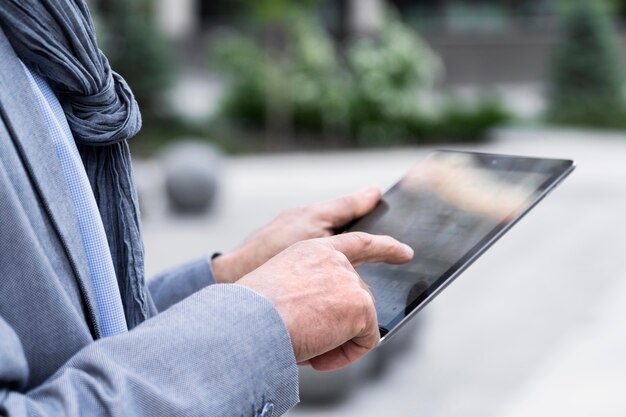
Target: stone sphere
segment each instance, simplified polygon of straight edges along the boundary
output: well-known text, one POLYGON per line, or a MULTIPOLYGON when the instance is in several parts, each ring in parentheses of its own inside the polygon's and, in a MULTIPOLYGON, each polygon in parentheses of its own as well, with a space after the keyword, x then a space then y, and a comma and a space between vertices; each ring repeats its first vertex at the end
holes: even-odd
POLYGON ((169 204, 172 210, 177 213, 192 214, 204 213, 213 207, 218 192, 222 165, 222 154, 214 147, 204 141, 198 140, 181 140, 165 149, 162 154, 162 159, 165 177, 165 189, 169 204))

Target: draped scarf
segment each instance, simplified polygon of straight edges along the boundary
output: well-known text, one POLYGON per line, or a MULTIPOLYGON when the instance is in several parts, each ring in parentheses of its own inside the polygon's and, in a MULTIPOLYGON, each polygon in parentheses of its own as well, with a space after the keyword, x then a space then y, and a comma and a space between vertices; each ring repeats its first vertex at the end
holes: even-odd
POLYGON ((59 98, 91 184, 105 229, 129 329, 144 321, 151 313, 150 302, 145 293, 143 262, 144 253, 139 226, 138 201, 131 168, 131 160, 127 141, 141 129, 141 117, 138 105, 126 81, 111 69, 107 59, 97 45, 94 26, 84 0, 0 0, 0 24, 18 56, 30 69, 46 79, 59 98))

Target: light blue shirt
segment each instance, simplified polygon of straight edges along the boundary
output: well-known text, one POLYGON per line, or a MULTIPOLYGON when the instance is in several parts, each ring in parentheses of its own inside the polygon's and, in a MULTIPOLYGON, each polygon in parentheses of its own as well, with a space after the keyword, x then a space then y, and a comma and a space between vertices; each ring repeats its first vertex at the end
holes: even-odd
POLYGON ((78 219, 78 224, 93 285, 99 316, 99 325, 102 336, 106 337, 126 332, 127 327, 120 294, 115 272, 104 228, 90 184, 60 102, 46 81, 23 65, 25 71, 46 124, 65 178, 78 219))

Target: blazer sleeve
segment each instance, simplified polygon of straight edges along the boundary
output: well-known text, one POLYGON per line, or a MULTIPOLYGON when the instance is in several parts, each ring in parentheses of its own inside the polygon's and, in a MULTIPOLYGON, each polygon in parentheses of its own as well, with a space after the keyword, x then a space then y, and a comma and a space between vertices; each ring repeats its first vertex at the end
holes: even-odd
POLYGON ((172 305, 184 299, 202 289, 208 286, 216 283, 212 268, 211 259, 216 255, 202 257, 193 261, 171 269, 167 270, 153 278, 148 282, 148 287, 155 305, 159 312, 164 311, 172 305))
POLYGON ((227 417, 281 415, 298 402, 298 371, 288 333, 278 313, 268 300, 243 286, 218 284, 205 288, 125 334, 99 340, 81 350, 43 384, 28 392, 22 392, 28 373, 24 352, 18 338, 10 326, 0 318, 0 415, 15 417, 82 417, 86 416, 141 417, 168 416, 201 417, 212 416, 227 417))

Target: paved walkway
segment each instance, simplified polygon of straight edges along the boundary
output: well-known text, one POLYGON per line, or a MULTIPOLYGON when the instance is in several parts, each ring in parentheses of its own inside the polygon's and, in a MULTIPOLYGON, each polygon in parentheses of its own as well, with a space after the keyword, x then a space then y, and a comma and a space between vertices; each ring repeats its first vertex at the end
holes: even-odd
MULTIPOLYGON (((510 130, 499 132, 495 141, 468 149, 483 151, 574 158, 579 162, 577 171, 421 313, 425 320, 414 350, 397 359, 383 378, 363 384, 347 401, 331 408, 300 407, 289 414, 295 417, 322 416, 446 416, 609 416, 624 415, 626 401, 622 393, 626 384, 626 271, 623 260, 626 252, 626 135, 602 135, 571 132, 510 130)), ((229 250, 282 209, 334 197, 373 183, 388 186, 428 152, 429 148, 410 148, 398 150, 319 154, 240 157, 227 160, 221 199, 214 215, 196 219, 166 219, 155 209, 144 223, 148 274, 212 249, 229 250)))

